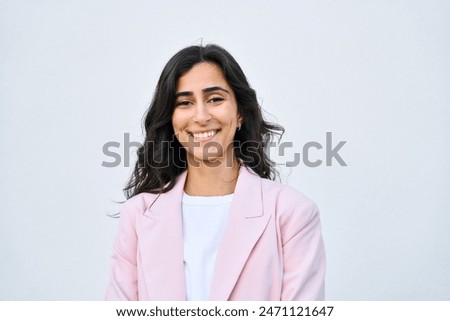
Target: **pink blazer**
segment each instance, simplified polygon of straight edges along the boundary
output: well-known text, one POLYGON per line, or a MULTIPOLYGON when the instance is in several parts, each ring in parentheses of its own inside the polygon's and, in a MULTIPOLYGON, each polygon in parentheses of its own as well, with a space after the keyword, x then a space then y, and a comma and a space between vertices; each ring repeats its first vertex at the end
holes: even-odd
MULTIPOLYGON (((325 251, 323 243, 318 209, 315 203, 299 192, 288 186, 259 177, 242 165, 233 198, 230 214, 221 244, 218 250, 210 295, 210 300, 324 300, 325 251)), ((185 172, 179 176, 173 189, 166 193, 160 194, 142 193, 131 198, 123 204, 118 230, 114 243, 114 252, 111 259, 111 275, 105 298, 111 300, 186 300, 185 279, 183 257, 183 239, 181 205, 182 195, 186 176, 185 172)))

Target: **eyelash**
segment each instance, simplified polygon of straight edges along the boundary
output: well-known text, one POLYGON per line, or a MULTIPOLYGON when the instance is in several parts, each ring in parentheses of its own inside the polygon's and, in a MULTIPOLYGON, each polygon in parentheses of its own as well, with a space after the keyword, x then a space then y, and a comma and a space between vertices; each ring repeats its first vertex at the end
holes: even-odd
POLYGON ((220 102, 224 100, 222 97, 213 97, 208 101, 212 101, 213 103, 218 102, 220 102))
MULTIPOLYGON (((220 102, 224 100, 224 98, 220 97, 213 97, 209 99, 208 102, 216 103, 220 102)), ((187 100, 184 100, 176 103, 176 107, 181 106, 188 106, 191 102, 187 100)))
POLYGON ((181 106, 186 106, 191 102, 187 101, 181 101, 176 103, 176 107, 181 106))

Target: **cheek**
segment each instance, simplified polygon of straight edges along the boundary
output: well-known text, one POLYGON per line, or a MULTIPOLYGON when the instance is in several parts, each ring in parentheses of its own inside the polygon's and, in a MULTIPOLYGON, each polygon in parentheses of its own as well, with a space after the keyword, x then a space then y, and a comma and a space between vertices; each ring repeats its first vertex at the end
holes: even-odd
POLYGON ((215 115, 220 122, 225 125, 230 127, 237 123, 238 121, 238 114, 236 109, 234 108, 225 108, 221 110, 220 111, 220 112, 215 115))
POLYGON ((184 126, 184 121, 182 113, 175 111, 174 112, 172 116, 172 125, 176 133, 176 130, 178 130, 182 129, 184 126))

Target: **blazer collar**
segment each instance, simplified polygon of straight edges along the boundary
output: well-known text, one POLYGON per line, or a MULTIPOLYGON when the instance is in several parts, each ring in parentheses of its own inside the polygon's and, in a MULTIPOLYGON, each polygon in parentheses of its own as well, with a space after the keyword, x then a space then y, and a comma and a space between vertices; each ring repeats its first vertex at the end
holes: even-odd
MULTIPOLYGON (((258 217, 263 215, 261 179, 253 170, 248 168, 244 165, 241 165, 238 178, 233 197, 233 204, 231 205, 244 206, 243 211, 238 211, 246 218, 258 217), (250 199, 251 201, 251 207, 248 206, 250 199)), ((155 220, 159 219, 161 215, 181 214, 181 202, 185 183, 187 176, 187 171, 183 171, 178 177, 175 185, 169 192, 160 194, 156 198, 150 205, 145 215, 155 220), (168 205, 172 205, 170 213, 166 214, 168 211, 168 205), (179 208, 180 213, 176 213, 179 208)))
POLYGON ((215 266, 210 294, 210 300, 228 300, 234 288, 252 250, 258 240, 266 227, 270 217, 263 209, 262 179, 252 171, 242 165, 236 186, 231 207, 231 210, 221 243, 217 253, 215 266))
MULTIPOLYGON (((153 224, 148 225, 148 229, 139 242, 143 244, 141 251, 145 250, 147 255, 142 255, 143 267, 145 271, 148 293, 162 291, 163 297, 155 295, 155 298, 166 300, 185 300, 185 281, 183 255, 183 238, 181 205, 184 186, 187 174, 186 170, 179 176, 173 189, 157 196, 144 215, 151 219, 153 224)), ((231 210, 221 243, 218 249, 210 294, 210 300, 228 300, 243 268, 254 246, 267 225, 270 216, 265 214, 263 208, 262 179, 251 170, 242 165, 239 174, 231 206, 231 210)), ((153 299, 151 293, 149 299, 153 299)))

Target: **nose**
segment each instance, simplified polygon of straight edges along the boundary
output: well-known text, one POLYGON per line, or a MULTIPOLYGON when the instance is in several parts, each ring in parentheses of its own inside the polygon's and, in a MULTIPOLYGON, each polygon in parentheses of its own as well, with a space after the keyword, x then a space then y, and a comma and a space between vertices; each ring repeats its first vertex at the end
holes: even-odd
POLYGON ((200 124, 200 125, 204 125, 212 118, 210 112, 209 114, 208 106, 204 103, 199 103, 195 106, 197 107, 194 109, 193 121, 200 124))

